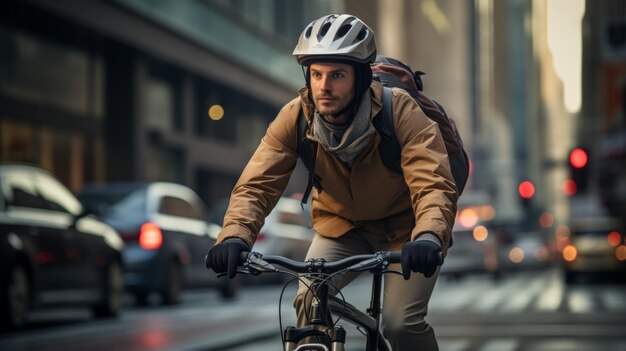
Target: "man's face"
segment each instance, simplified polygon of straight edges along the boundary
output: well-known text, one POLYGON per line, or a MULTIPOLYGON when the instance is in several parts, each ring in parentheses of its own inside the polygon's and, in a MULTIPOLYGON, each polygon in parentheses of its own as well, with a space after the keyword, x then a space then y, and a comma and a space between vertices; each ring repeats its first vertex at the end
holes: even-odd
POLYGON ((349 118, 345 112, 340 116, 335 115, 350 104, 354 96, 354 84, 355 80, 353 67, 349 64, 335 63, 314 63, 309 66, 310 72, 310 82, 314 103, 319 113, 327 117, 331 122, 340 123, 344 122, 349 118))

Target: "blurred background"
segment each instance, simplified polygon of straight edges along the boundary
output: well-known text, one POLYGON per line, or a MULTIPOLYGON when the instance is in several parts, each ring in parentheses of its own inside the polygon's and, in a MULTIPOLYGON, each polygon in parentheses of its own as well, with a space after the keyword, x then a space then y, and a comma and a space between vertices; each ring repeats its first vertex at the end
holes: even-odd
MULTIPOLYGON (((120 182, 175 183, 191 188, 204 203, 201 218, 218 224, 231 189, 276 113, 304 85, 302 73, 291 54, 300 33, 309 22, 329 13, 352 13, 366 22, 375 31, 380 54, 397 58, 423 72, 424 92, 441 103, 457 124, 473 166, 468 185, 460 201, 455 233, 455 245, 443 270, 456 278, 476 271, 490 273, 496 280, 519 268, 558 267, 556 278, 573 283, 581 273, 611 272, 610 283, 626 276, 626 3, 622 0, 336 0, 184 0, 21 0, 0 3, 0 162, 29 164, 48 171, 79 196, 89 186, 120 182)), ((299 164, 284 196, 296 196, 306 188, 306 170, 299 164)), ((290 205, 286 224, 306 225, 290 205)))
MULTIPOLYGON (((51 171, 76 192, 88 183, 132 180, 180 182, 192 188, 210 205, 227 196, 276 111, 303 85, 302 73, 290 54, 303 27, 325 13, 346 12, 359 16, 376 31, 380 54, 398 58, 424 73, 425 93, 441 102, 457 123, 474 167, 468 190, 488 193, 498 221, 528 220, 530 226, 540 227, 539 218, 545 214, 544 226, 553 230, 568 221, 570 214, 587 206, 623 219, 626 215, 626 148, 624 2, 571 0, 453 1, 229 1, 90 0, 84 1, 8 1, 2 4, 0 22, 1 54, 0 89, 0 160, 29 163, 51 171), (582 147, 589 158, 583 169, 572 169, 569 152, 582 147), (535 192, 525 202, 518 192, 520 183, 531 181, 535 192)), ((295 174, 285 195, 302 191, 307 179, 301 171, 295 174)))

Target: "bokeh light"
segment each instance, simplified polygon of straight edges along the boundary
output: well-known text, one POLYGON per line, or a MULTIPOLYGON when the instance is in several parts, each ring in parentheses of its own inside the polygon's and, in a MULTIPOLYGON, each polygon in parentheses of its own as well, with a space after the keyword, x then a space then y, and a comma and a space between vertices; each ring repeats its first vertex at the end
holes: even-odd
POLYGON ((568 261, 569 262, 574 261, 576 258, 578 253, 576 247, 572 245, 569 245, 564 248, 562 253, 564 260, 568 261))
POLYGON ((533 183, 529 181, 524 181, 518 186, 518 191, 521 197, 525 199, 529 199, 532 198, 535 193, 535 187, 533 183))
POLYGON ((626 247, 625 245, 621 245, 616 249, 615 254, 616 258, 620 261, 626 261, 626 247))
POLYGON ((483 241, 487 239, 489 232, 488 234, 488 229, 484 226, 480 225, 482 226, 477 226, 473 231, 473 236, 475 240, 479 241, 483 241))
POLYGON ((479 206, 479 216, 481 220, 486 221, 490 221, 494 219, 496 214, 496 212, 493 206, 489 205, 479 206))
POLYGON ((569 238, 571 232, 568 226, 561 224, 556 229, 555 233, 557 237, 569 238))
POLYGON ((224 114, 224 110, 222 106, 220 105, 213 105, 209 108, 208 113, 209 117, 213 120, 219 120, 223 118, 224 114))
POLYGON ((568 196, 572 196, 576 194, 577 190, 577 185, 575 181, 571 179, 568 179, 563 183, 562 190, 564 194, 568 196))
POLYGON ((554 224, 554 216, 549 212, 544 212, 540 215, 539 219, 539 223, 542 228, 549 228, 553 226, 554 224))
POLYGON ((614 247, 616 247, 622 243, 621 233, 620 235, 620 233, 616 231, 613 231, 609 233, 607 239, 610 245, 614 247))
POLYGON ((517 247, 514 248, 509 251, 509 258, 512 262, 517 264, 522 262, 524 260, 524 256, 525 256, 524 252, 521 248, 517 247))
POLYGON ((465 208, 461 213, 459 217, 459 220, 462 225, 467 228, 471 228, 477 224, 479 219, 477 212, 472 208, 465 208))
POLYGON ((581 168, 585 167, 588 161, 588 157, 587 152, 583 149, 579 148, 575 148, 570 154, 570 162, 573 167, 577 168, 581 168))

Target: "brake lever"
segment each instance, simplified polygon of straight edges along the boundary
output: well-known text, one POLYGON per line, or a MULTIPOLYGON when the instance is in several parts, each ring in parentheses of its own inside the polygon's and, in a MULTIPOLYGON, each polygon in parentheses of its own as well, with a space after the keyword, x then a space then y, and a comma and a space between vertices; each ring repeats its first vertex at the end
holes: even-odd
MULTIPOLYGON (((236 273, 239 274, 243 274, 256 276, 261 274, 262 273, 258 270, 254 269, 250 269, 246 266, 239 266, 237 269, 236 273)), ((222 273, 218 273, 217 276, 219 278, 226 276, 227 276, 228 272, 224 272, 222 273)))
MULTIPOLYGON (((279 270, 273 265, 267 262, 261 258, 262 256, 261 254, 254 252, 246 252, 241 254, 241 260, 244 262, 239 266, 237 268, 236 273, 251 275, 259 275, 264 272, 278 272, 279 270)), ((217 273, 217 277, 219 278, 227 275, 227 272, 217 273)))
POLYGON ((261 255, 253 252, 248 255, 247 259, 244 263, 244 268, 251 269, 259 273, 264 272, 279 272, 278 268, 262 259, 261 255))
POLYGON ((356 264, 352 266, 348 267, 348 271, 355 272, 360 272, 364 271, 369 270, 376 267, 383 262, 383 258, 378 256, 373 258, 356 264))

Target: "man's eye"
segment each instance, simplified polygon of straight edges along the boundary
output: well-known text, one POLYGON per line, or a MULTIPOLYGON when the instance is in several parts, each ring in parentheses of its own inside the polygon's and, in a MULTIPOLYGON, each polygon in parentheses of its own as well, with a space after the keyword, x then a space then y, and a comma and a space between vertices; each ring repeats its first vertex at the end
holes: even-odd
POLYGON ((334 73, 333 76, 335 78, 343 78, 344 76, 344 74, 342 73, 334 73))

